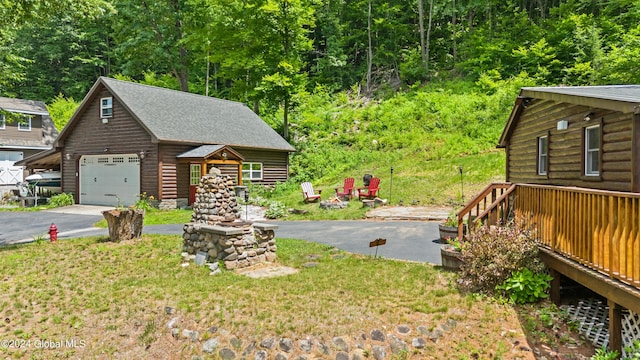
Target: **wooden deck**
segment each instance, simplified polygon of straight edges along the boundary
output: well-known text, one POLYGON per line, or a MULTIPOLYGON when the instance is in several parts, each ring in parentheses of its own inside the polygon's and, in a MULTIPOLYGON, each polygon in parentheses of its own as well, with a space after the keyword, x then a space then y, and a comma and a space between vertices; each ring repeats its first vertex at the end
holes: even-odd
POLYGON ((460 236, 463 229, 462 220, 466 220, 470 230, 479 225, 498 225, 515 216, 523 217, 530 226, 536 230, 540 240, 541 256, 555 277, 552 286, 552 299, 559 300, 559 275, 568 277, 608 299, 610 311, 610 349, 621 349, 620 308, 625 308, 640 315, 640 194, 571 187, 525 184, 496 183, 489 186, 458 213, 460 236), (483 205, 488 197, 493 200, 489 205, 483 205))

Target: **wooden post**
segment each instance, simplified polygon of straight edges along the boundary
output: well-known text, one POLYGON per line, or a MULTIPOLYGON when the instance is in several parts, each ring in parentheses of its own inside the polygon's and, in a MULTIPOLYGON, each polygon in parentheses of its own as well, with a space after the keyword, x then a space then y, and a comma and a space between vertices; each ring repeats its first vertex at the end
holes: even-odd
POLYGON ((550 274, 553 278, 550 285, 550 299, 555 305, 560 306, 561 299, 560 288, 561 277, 562 275, 557 271, 553 269, 550 269, 550 274))
POLYGON ((609 312, 609 351, 617 351, 620 359, 622 352, 622 311, 621 306, 610 300, 608 300, 609 312))

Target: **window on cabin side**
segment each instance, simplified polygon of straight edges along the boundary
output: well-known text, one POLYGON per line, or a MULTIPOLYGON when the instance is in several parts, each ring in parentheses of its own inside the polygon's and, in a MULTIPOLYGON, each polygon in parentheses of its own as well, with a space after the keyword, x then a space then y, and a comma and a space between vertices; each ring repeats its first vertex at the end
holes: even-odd
POLYGON ((538 138, 538 167, 537 171, 538 175, 546 175, 548 170, 548 136, 542 136, 538 138))
POLYGON ((106 98, 102 98, 101 101, 101 118, 108 118, 112 117, 113 111, 112 97, 108 97, 106 98))
POLYGON ((202 176, 201 169, 201 165, 199 164, 190 164, 190 185, 194 186, 198 185, 202 176))
POLYGON ((599 176, 600 154, 600 125, 585 128, 585 175, 590 176, 599 176))
POLYGON ((243 163, 242 168, 242 175, 243 179, 254 180, 261 180, 262 178, 262 163, 243 163))
POLYGON ((21 117, 19 121, 18 122, 18 130, 21 131, 31 131, 31 118, 29 117, 21 117))
POLYGON ((0 114, 0 130, 3 129, 5 129, 6 125, 6 123, 5 116, 2 114, 0 114))

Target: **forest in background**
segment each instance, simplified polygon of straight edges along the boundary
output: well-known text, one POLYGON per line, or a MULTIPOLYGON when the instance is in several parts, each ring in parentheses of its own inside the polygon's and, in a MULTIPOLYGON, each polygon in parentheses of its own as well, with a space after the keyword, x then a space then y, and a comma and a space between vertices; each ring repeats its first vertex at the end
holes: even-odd
POLYGON ((469 181, 481 183, 501 176, 504 165, 503 155, 494 148, 520 86, 625 84, 640 83, 637 67, 640 49, 640 2, 629 0, 412 0, 135 0, 70 0, 57 2, 18 0, 0 3, 0 95, 46 101, 57 126, 62 127, 98 76, 107 76, 244 102, 300 150, 291 159, 293 182, 311 180, 329 184, 338 183, 343 176, 385 171, 395 164, 397 180, 410 186, 433 177, 451 177, 451 183, 435 189, 425 186, 423 201, 441 202, 456 196, 457 169, 464 165, 469 181))

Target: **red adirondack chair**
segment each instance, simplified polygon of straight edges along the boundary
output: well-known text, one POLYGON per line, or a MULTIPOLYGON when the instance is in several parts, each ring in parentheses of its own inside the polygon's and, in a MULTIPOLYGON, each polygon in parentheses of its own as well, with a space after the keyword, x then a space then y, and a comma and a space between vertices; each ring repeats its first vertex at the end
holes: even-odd
POLYGON ((360 188, 357 189, 358 197, 360 199, 362 198, 371 199, 375 198, 379 189, 380 179, 375 177, 371 179, 368 187, 364 187, 360 188))
POLYGON ((339 191, 340 187, 336 188, 335 187, 336 195, 339 199, 341 199, 345 198, 350 199, 353 197, 354 185, 354 178, 345 178, 344 181, 343 187, 343 191, 339 191))
POLYGON ((320 196, 322 190, 318 190, 318 194, 315 194, 312 184, 309 182, 303 182, 301 185, 302 190, 304 197, 303 201, 306 202, 313 202, 317 201, 321 198, 321 194, 320 196))

